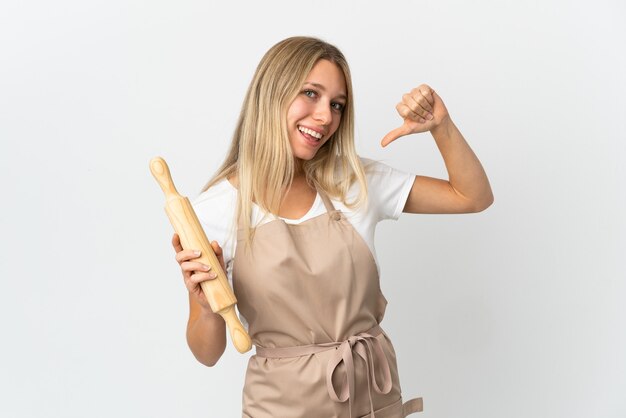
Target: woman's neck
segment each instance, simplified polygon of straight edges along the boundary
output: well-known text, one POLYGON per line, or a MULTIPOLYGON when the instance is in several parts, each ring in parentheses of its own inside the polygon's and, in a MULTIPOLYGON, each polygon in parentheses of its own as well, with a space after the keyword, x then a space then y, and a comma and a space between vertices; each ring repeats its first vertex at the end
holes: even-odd
POLYGON ((303 165, 303 160, 296 158, 294 160, 294 181, 296 177, 305 177, 303 165))

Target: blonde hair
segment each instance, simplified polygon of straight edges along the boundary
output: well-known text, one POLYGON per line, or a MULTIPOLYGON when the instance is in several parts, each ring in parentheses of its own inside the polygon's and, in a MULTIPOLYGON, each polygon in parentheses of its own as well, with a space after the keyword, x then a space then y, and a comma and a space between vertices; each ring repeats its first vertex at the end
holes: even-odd
POLYGON ((367 188, 364 171, 354 145, 354 113, 352 83, 348 63, 337 47, 315 38, 305 37, 290 37, 276 44, 261 59, 247 92, 226 159, 213 177, 204 187, 203 191, 220 181, 236 173, 239 185, 238 201, 236 217, 246 232, 248 244, 253 237, 254 229, 251 220, 253 201, 267 213, 277 214, 283 198, 291 185, 296 170, 288 134, 286 119, 288 108, 301 90, 306 78, 316 63, 323 59, 335 63, 345 77, 347 98, 337 131, 318 151, 313 159, 302 163, 307 182, 338 199, 351 208, 361 205, 367 200, 367 188), (360 191, 354 201, 346 202, 347 193, 354 180, 360 184, 360 191))

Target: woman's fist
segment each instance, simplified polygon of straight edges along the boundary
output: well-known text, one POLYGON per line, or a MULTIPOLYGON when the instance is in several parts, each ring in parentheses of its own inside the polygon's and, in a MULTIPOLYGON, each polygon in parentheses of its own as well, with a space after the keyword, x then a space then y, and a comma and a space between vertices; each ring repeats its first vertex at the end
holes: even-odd
POLYGON ((404 120, 403 125, 391 131, 382 139, 381 144, 384 147, 395 140, 403 136, 411 134, 429 131, 448 119, 449 115, 447 110, 442 100, 432 88, 425 84, 423 84, 403 96, 401 102, 397 104, 396 109, 398 113, 404 120))
MULTIPOLYGON (((183 249, 178 234, 174 234, 172 240, 172 245, 176 252, 176 260, 181 268, 185 286, 189 292, 204 309, 212 310, 199 283, 217 278, 216 272, 212 271, 211 267, 198 261, 193 261, 201 256, 200 250, 183 249)), ((213 241, 211 244, 213 250, 218 259, 223 270, 226 271, 223 258, 223 253, 221 248, 217 242, 213 241)))

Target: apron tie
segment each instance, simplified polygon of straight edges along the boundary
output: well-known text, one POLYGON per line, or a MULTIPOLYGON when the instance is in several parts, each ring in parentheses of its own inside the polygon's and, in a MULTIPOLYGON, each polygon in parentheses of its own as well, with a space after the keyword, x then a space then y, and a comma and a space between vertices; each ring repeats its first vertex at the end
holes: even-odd
POLYGON ((380 394, 386 394, 390 392, 392 385, 389 363, 380 342, 376 337, 382 333, 381 326, 377 325, 369 330, 350 337, 342 342, 335 342, 315 344, 304 346, 270 348, 256 347, 256 354, 261 357, 270 358, 282 358, 303 356, 329 350, 335 348, 335 352, 332 356, 327 367, 327 388, 330 398, 336 402, 343 402, 348 401, 350 414, 352 417, 352 403, 355 396, 355 373, 353 353, 357 354, 365 361, 371 417, 375 418, 372 396, 372 384, 375 391, 380 394), (343 361, 345 368, 345 374, 338 392, 333 384, 332 376, 343 361), (382 375, 382 382, 377 382, 375 370, 381 369, 382 375))
POLYGON ((354 398, 355 384, 355 374, 353 356, 354 351, 365 361, 370 405, 371 417, 375 418, 372 396, 372 383, 376 392, 380 394, 386 394, 390 392, 392 385, 389 364, 379 340, 375 337, 382 332, 378 326, 370 330, 350 337, 339 345, 328 364, 327 373, 327 389, 332 400, 338 402, 344 402, 348 399, 350 415, 352 417, 352 402, 354 398), (345 377, 338 393, 332 382, 332 376, 343 361, 345 368, 345 377), (382 374, 382 389, 376 378, 376 364, 380 367, 382 374))

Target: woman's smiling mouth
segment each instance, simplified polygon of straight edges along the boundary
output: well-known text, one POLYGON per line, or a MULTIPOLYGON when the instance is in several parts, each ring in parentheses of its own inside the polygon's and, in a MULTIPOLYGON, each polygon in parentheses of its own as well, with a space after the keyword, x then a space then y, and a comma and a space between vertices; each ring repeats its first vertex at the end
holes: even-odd
POLYGON ((306 134, 305 137, 311 137, 311 139, 318 141, 323 137, 322 133, 320 133, 311 129, 302 126, 298 126, 298 129, 301 133, 306 134))

